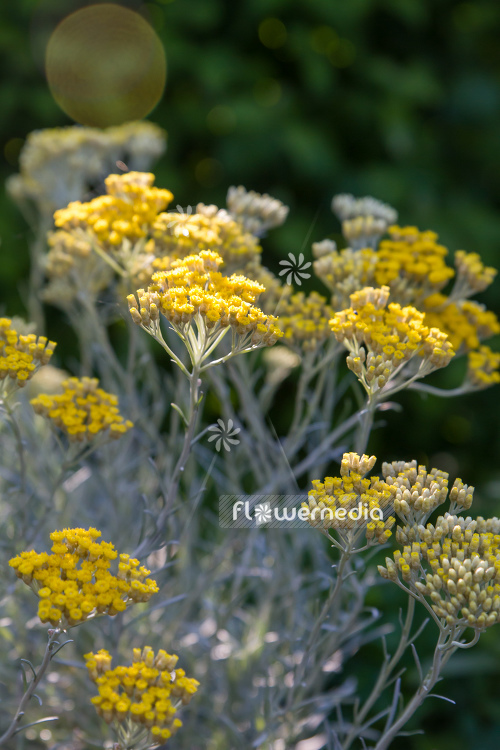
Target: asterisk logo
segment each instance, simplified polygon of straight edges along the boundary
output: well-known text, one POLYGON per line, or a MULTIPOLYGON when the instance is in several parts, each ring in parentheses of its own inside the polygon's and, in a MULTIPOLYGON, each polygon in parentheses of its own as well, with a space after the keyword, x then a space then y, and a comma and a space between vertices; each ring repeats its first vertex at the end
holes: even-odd
POLYGON ((192 206, 187 206, 185 211, 182 206, 178 205, 176 206, 177 214, 167 225, 166 229, 172 229, 172 233, 177 236, 182 235, 188 237, 189 235, 189 229, 187 225, 189 221, 189 217, 192 215, 193 210, 192 206))
POLYGON ((269 503, 263 503, 256 506, 254 513, 256 524, 258 525, 269 522, 272 517, 272 511, 271 507, 269 503))
POLYGON ((232 419, 229 419, 226 425, 222 419, 218 419, 216 424, 209 427, 208 430, 215 433, 208 438, 209 442, 216 441, 215 446, 218 453, 222 447, 229 452, 231 449, 231 445, 237 445, 241 442, 239 439, 234 437, 242 430, 239 428, 235 428, 232 419))
POLYGON ((292 281, 301 287, 302 280, 310 278, 311 274, 306 272, 305 269, 308 269, 312 264, 309 262, 304 263, 305 259, 303 253, 300 253, 297 260, 293 253, 289 253, 288 256, 290 260, 284 260, 279 262, 279 265, 283 266, 282 270, 279 272, 279 276, 286 276, 286 280, 287 284, 291 285, 292 281))

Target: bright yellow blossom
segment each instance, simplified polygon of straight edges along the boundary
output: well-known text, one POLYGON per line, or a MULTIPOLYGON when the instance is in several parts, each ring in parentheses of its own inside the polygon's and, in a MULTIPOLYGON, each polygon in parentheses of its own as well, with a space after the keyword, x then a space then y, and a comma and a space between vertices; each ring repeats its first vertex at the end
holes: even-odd
POLYGON ((341 462, 340 477, 326 477, 323 482, 316 480, 312 481, 313 489, 308 492, 308 502, 302 504, 302 508, 307 511, 307 519, 312 526, 325 529, 335 529, 338 535, 345 540, 347 534, 364 530, 367 540, 384 544, 392 534, 391 529, 395 522, 395 518, 392 512, 395 492, 386 482, 377 477, 366 478, 364 475, 372 469, 376 461, 375 456, 359 455, 355 453, 345 453, 341 462))
POLYGON ((420 364, 407 378, 413 380, 423 377, 435 369, 446 366, 454 355, 453 349, 445 334, 436 328, 429 328, 423 324, 424 314, 410 306, 402 308, 398 303, 388 303, 389 287, 380 289, 367 288, 351 295, 351 307, 336 314, 329 323, 338 341, 342 342, 349 352, 347 359, 348 366, 357 376, 369 395, 374 395, 382 389, 392 380, 393 389, 402 387, 406 379, 403 369, 418 353, 421 357, 420 364))
POLYGON ((132 319, 159 340, 163 341, 159 322, 161 314, 167 319, 188 347, 193 362, 201 363, 231 329, 233 335, 232 352, 235 353, 263 345, 272 345, 283 335, 274 316, 266 315, 253 304, 264 288, 256 282, 239 275, 225 276, 218 270, 223 260, 216 252, 203 251, 198 254, 171 263, 171 270, 154 274, 151 284, 146 291, 142 289, 127 298, 132 319), (197 334, 192 330, 193 321, 197 328, 197 334))
POLYGON ((148 601, 158 590, 156 582, 149 577, 150 572, 136 560, 125 554, 120 555, 116 575, 110 571, 111 564, 119 555, 111 543, 97 540, 101 537, 101 532, 93 528, 87 529, 76 528, 53 532, 50 536, 53 543, 52 554, 25 551, 8 562, 18 575, 40 598, 38 613, 42 622, 50 622, 52 626, 64 629, 77 625, 90 618, 105 614, 114 616, 133 603, 148 601))
POLYGON ((98 387, 99 379, 86 377, 80 379, 73 377, 62 382, 63 393, 54 395, 42 394, 30 401, 36 413, 45 417, 66 434, 72 442, 90 442, 97 437, 107 439, 117 439, 127 432, 133 425, 131 421, 123 419, 118 408, 118 398, 98 387))
POLYGON ((171 191, 154 187, 154 175, 150 173, 130 172, 121 175, 110 174, 105 181, 107 194, 96 198, 86 204, 76 200, 64 208, 55 212, 54 219, 56 227, 68 231, 79 229, 87 233, 108 251, 118 246, 125 240, 133 243, 145 237, 160 212, 169 204, 173 197, 171 191))
POLYGON ((467 380, 473 387, 481 389, 500 383, 500 352, 493 352, 488 346, 482 346, 477 350, 473 351, 468 354, 468 365, 467 380))
POLYGON ((98 688, 98 695, 91 699, 98 714, 108 723, 117 723, 123 734, 127 734, 128 743, 134 739, 134 747, 150 747, 162 744, 177 732, 183 723, 176 716, 179 707, 188 704, 199 687, 199 681, 186 676, 184 670, 176 668, 178 657, 159 649, 157 654, 147 645, 142 649, 133 649, 133 662, 131 666, 119 666, 112 669, 112 659, 106 650, 86 654, 85 658, 89 676, 98 688))
POLYGON ((327 299, 315 292, 306 296, 302 291, 287 299, 283 300, 280 306, 280 326, 284 333, 283 342, 295 350, 302 351, 314 351, 325 341, 332 337, 329 325, 329 321, 335 313, 327 303, 327 299))
POLYGON ((33 376, 38 369, 49 362, 56 346, 56 342, 50 341, 45 337, 38 337, 34 334, 21 335, 13 328, 11 318, 0 318, 0 387, 5 391, 10 391, 14 387, 23 387, 33 376))

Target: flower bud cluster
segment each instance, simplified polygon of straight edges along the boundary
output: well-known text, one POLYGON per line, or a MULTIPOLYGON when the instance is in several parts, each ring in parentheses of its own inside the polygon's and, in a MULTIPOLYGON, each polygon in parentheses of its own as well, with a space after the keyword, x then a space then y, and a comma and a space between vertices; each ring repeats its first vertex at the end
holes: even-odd
POLYGON ((142 650, 137 648, 133 650, 133 662, 131 666, 119 666, 112 669, 112 658, 106 650, 85 654, 86 665, 90 677, 98 688, 98 695, 91 699, 98 714, 108 723, 131 724, 136 727, 147 729, 152 745, 162 744, 175 734, 183 723, 176 717, 179 706, 188 704, 197 690, 200 684, 196 679, 187 677, 184 670, 175 668, 179 658, 160 649, 156 655, 150 647, 146 646, 142 650))
POLYGON ((485 266, 478 253, 468 253, 461 250, 455 252, 455 266, 457 270, 457 282, 456 286, 459 285, 461 294, 459 296, 456 289, 454 289, 454 295, 463 298, 485 290, 494 280, 498 272, 495 268, 485 266))
POLYGON ((231 186, 228 190, 226 202, 230 214, 243 226, 245 230, 259 237, 270 229, 281 226, 288 216, 289 208, 280 201, 266 194, 261 194, 252 190, 248 191, 241 185, 237 187, 231 186))
POLYGON ((31 400, 31 404, 36 413, 50 420, 52 424, 64 432, 72 442, 89 442, 98 437, 102 439, 118 439, 134 425, 131 421, 123 419, 119 411, 117 396, 110 394, 98 387, 99 381, 95 378, 84 377, 80 379, 73 377, 62 382, 63 393, 54 395, 42 394, 31 400))
POLYGON ((49 215, 70 201, 78 200, 109 173, 116 169, 117 162, 126 159, 129 169, 147 170, 151 163, 164 152, 166 142, 164 130, 149 122, 131 122, 103 130, 89 127, 73 126, 35 131, 29 134, 20 156, 20 173, 9 178, 7 186, 10 194, 17 203, 25 204, 27 200, 35 203, 40 212, 49 215))
POLYGON ((53 532, 50 537, 53 542, 52 554, 25 551, 8 562, 18 575, 40 598, 38 613, 42 622, 50 622, 52 626, 67 629, 96 616, 105 614, 114 616, 133 603, 148 601, 159 590, 155 581, 149 577, 150 572, 136 560, 125 554, 120 555, 117 574, 110 572, 111 563, 117 558, 118 554, 113 545, 107 542, 97 542, 102 533, 94 528, 86 529, 76 528, 53 532))
MULTIPOLYGON (((425 466, 417 465, 417 461, 407 462, 396 461, 391 463, 382 463, 382 473, 385 481, 395 489, 394 508, 395 512, 405 524, 411 526, 424 523, 436 508, 445 501, 448 494, 448 473, 434 468, 428 472, 425 466)), ((458 479, 454 485, 454 497, 458 498, 463 486, 458 479)), ((398 528, 397 533, 403 533, 404 529, 398 528)), ((405 537, 403 544, 409 542, 405 537)))
POLYGON ((464 519, 447 513, 438 519, 435 526, 428 524, 420 546, 426 570, 424 582, 416 582, 415 587, 422 595, 430 598, 432 608, 438 617, 443 619, 448 625, 463 624, 481 630, 500 621, 500 535, 490 532, 478 531, 478 523, 469 517, 464 519))
POLYGON ((20 334, 13 328, 11 318, 0 318, 0 385, 5 389, 9 384, 15 387, 24 387, 40 367, 48 364, 56 347, 56 343, 42 336, 38 337, 31 333, 24 335, 20 334), (9 377, 10 382, 6 381, 9 377))
POLYGON ((397 212, 391 207, 372 197, 356 198, 349 194, 342 194, 334 197, 332 201, 332 210, 342 222, 342 229, 344 236, 354 250, 369 247, 375 248, 379 239, 384 233, 389 225, 394 223, 397 219, 397 212))

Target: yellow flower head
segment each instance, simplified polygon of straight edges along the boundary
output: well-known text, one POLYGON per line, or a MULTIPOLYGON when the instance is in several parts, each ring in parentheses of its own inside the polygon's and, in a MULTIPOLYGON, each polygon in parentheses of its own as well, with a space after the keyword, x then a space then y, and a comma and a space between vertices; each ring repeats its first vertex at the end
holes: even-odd
POLYGON ((280 307, 280 326, 284 333, 283 342, 295 350, 302 351, 314 351, 323 343, 331 337, 329 321, 334 314, 333 310, 327 303, 327 299, 315 292, 306 296, 302 291, 283 301, 280 307))
POLYGON ((377 253, 377 261, 375 271, 375 283, 379 286, 389 286, 392 299, 403 304, 418 304, 426 297, 441 290, 455 274, 453 269, 447 265, 445 259, 449 250, 437 242, 439 236, 433 231, 420 231, 415 227, 405 227, 393 226, 388 229, 390 238, 381 241, 377 253))
POLYGON ((33 376, 38 369, 49 362, 56 346, 55 342, 50 341, 45 337, 38 337, 34 334, 20 335, 13 329, 11 319, 5 318, 0 318, 0 386, 5 390, 10 390, 9 385, 15 387, 23 387, 33 376), (6 381, 7 377, 11 381, 6 381))
POLYGON ((88 203, 72 202, 66 208, 55 211, 54 218, 56 227, 67 231, 81 230, 109 252, 121 245, 124 240, 134 243, 147 236, 159 213, 165 209, 173 197, 171 191, 154 187, 154 175, 150 173, 129 172, 122 175, 109 175, 105 181, 107 194, 94 199, 88 203))
POLYGON ((389 291, 388 286, 381 289, 367 288, 351 295, 351 307, 336 314, 329 323, 338 341, 342 342, 349 352, 347 363, 370 395, 377 393, 390 381, 400 375, 403 368, 417 353, 422 357, 416 372, 411 375, 412 379, 420 378, 437 368, 446 366, 454 354, 453 349, 445 334, 435 328, 430 329, 423 324, 424 315, 412 306, 402 307, 397 303, 388 303, 389 291))
POLYGON ((443 295, 435 294, 424 300, 425 322, 429 327, 437 327, 447 335, 455 351, 462 353, 476 349, 480 346, 480 341, 500 332, 500 324, 496 315, 474 300, 465 300, 461 302, 453 302, 443 295))
POLYGON ((468 355, 468 365, 467 380, 474 388, 483 389, 495 384, 500 383, 500 352, 493 352, 488 346, 481 346, 477 351, 471 351, 468 355))
POLYGON ((182 726, 182 722, 176 717, 179 706, 188 705, 200 684, 196 679, 186 677, 184 670, 175 668, 179 658, 160 649, 157 654, 148 645, 142 649, 134 649, 132 666, 111 667, 112 659, 106 650, 84 655, 90 679, 97 685, 98 695, 91 699, 97 712, 107 723, 132 724, 132 728, 147 730, 152 745, 162 744, 172 736, 182 726))
POLYGON ((307 511, 307 519, 312 526, 325 529, 335 529, 341 536, 364 529, 368 541, 374 540, 379 543, 385 543, 391 535, 391 529, 395 522, 395 518, 392 512, 395 491, 384 481, 377 477, 365 478, 365 474, 372 469, 376 461, 375 456, 359 455, 355 453, 345 453, 341 462, 340 477, 326 477, 323 482, 316 480, 312 481, 313 489, 308 492, 308 503, 303 503, 302 508, 307 511))
POLYGON ((25 551, 8 562, 18 575, 40 598, 38 613, 42 622, 49 622, 55 627, 66 629, 98 615, 116 615, 134 603, 147 601, 159 590, 155 581, 149 577, 150 571, 140 565, 139 561, 125 554, 120 556, 116 575, 110 571, 111 564, 119 555, 111 543, 98 540, 102 532, 92 528, 87 530, 78 528, 52 532, 50 537, 53 542, 52 554, 25 551))
POLYGON ((198 328, 198 345, 200 357, 224 331, 232 329, 234 338, 233 347, 240 350, 247 346, 272 345, 283 334, 276 324, 277 318, 266 315, 254 304, 257 296, 265 290, 260 284, 240 275, 225 276, 218 270, 223 260, 216 252, 203 251, 196 255, 172 262, 171 270, 154 274, 152 282, 147 291, 141 289, 135 294, 127 297, 132 318, 154 336, 159 337, 159 321, 160 313, 168 320, 183 339, 193 346, 194 334, 189 333, 193 320, 198 328))
POLYGON ((110 394, 98 387, 99 379, 84 377, 80 379, 73 377, 62 382, 63 393, 55 395, 41 394, 30 401, 36 413, 50 420, 52 424, 64 432, 72 442, 89 442, 97 438, 103 439, 117 439, 127 432, 133 425, 131 421, 123 419, 118 408, 118 399, 115 395, 110 394))

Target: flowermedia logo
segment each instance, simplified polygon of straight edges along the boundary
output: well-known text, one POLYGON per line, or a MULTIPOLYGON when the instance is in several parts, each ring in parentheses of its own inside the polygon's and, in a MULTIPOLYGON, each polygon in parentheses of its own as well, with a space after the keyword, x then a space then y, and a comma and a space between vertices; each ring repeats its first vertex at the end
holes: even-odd
POLYGON ((231 446, 238 445, 241 441, 234 436, 240 434, 241 429, 234 426, 233 420, 229 419, 226 425, 222 419, 218 419, 216 424, 209 427, 207 430, 215 433, 208 438, 208 442, 216 441, 215 446, 218 453, 223 447, 228 453, 231 449, 231 446))
POLYGON ((284 267, 279 272, 279 276, 286 276, 286 282, 290 285, 294 283, 301 287, 302 280, 310 278, 311 274, 305 271, 312 265, 311 262, 304 262, 305 259, 303 253, 299 254, 297 259, 292 252, 288 254, 289 260, 284 260, 279 262, 279 265, 284 267))
POLYGON ((318 506, 312 509, 307 506, 307 495, 240 496, 232 495, 226 495, 219 498, 219 525, 223 528, 253 528, 257 527, 278 528, 300 528, 309 527, 310 523, 331 522, 339 529, 349 529, 372 522, 384 521, 385 515, 389 515, 389 508, 386 512, 379 508, 370 508, 359 499, 358 504, 354 506, 350 503, 348 511, 344 506, 334 509, 318 506))

